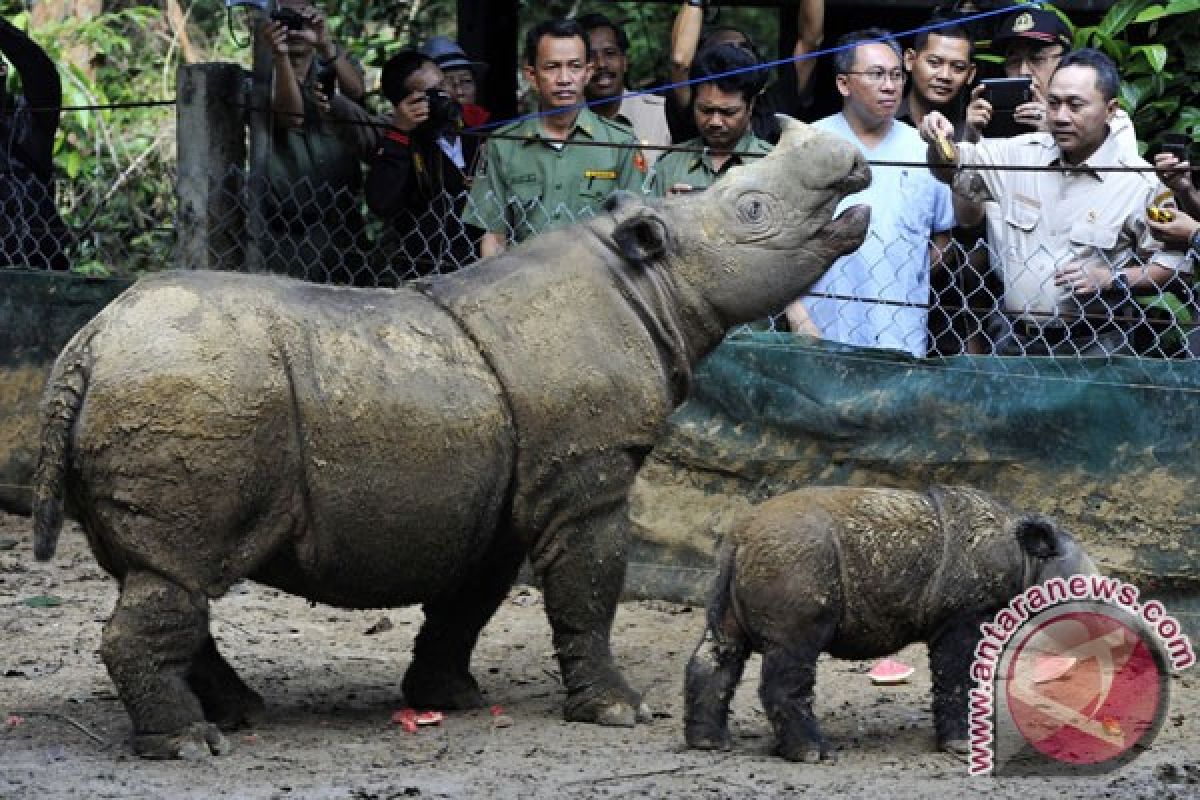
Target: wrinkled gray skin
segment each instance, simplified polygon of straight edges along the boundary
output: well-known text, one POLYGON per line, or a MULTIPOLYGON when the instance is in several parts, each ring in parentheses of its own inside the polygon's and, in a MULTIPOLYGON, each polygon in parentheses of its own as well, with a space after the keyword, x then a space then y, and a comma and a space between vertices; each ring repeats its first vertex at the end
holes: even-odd
POLYGON ((969 671, 981 624, 991 618, 1020 591, 1054 577, 1097 571, 1073 538, 1045 516, 1015 513, 984 493, 966 487, 933 487, 927 492, 850 488, 811 488, 783 494, 756 507, 738 525, 721 556, 720 570, 708 611, 708 627, 687 668, 685 688, 685 737, 690 748, 729 750, 728 707, 750 652, 762 652, 760 697, 775 734, 778 754, 789 760, 814 762, 833 759, 811 708, 817 658, 822 651, 843 659, 868 659, 889 655, 914 642, 928 642, 933 688, 933 713, 939 748, 960 755, 966 753, 969 671))
POLYGON ((402 686, 407 704, 458 710, 483 703, 468 665, 478 634, 499 605, 527 553, 541 581, 567 696, 564 715, 571 720, 629 726, 649 712, 612 663, 608 637, 625 570, 627 489, 671 411, 685 396, 692 366, 732 325, 765 316, 792 300, 840 255, 860 246, 870 213, 861 205, 831 219, 839 199, 866 186, 870 173, 856 149, 834 137, 792 122, 773 156, 732 172, 706 193, 652 206, 624 198, 591 222, 556 232, 419 289, 364 290, 318 286, 281 278, 214 273, 170 273, 140 281, 77 334, 57 362, 44 399, 42 455, 35 479, 35 552, 43 560, 53 555, 64 507, 80 520, 98 561, 121 582, 118 604, 104 631, 100 654, 133 721, 134 750, 147 757, 201 757, 227 748, 220 731, 249 723, 262 704, 219 653, 209 632, 209 602, 246 577, 319 602, 357 609, 423 603, 425 618, 402 686))

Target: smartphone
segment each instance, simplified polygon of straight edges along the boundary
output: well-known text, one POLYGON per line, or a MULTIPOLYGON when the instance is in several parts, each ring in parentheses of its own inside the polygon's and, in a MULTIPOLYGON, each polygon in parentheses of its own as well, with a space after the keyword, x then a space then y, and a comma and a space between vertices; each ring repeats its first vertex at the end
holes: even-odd
POLYGON ((1192 140, 1188 134, 1172 133, 1164 134, 1161 148, 1161 152, 1173 154, 1180 162, 1186 162, 1191 163, 1189 156, 1190 147, 1192 140))
POLYGON ((1018 77, 1016 78, 1005 78, 985 79, 980 82, 986 87, 984 96, 992 106, 993 110, 1008 111, 1014 110, 1018 106, 1031 100, 1033 96, 1032 91, 1032 77, 1018 77))

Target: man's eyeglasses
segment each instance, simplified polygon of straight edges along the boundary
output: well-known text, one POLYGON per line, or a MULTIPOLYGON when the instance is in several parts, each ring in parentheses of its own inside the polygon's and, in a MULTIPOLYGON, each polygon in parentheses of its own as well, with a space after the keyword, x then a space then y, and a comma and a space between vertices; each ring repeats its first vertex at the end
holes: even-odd
POLYGON ((885 70, 877 68, 877 69, 862 71, 847 71, 845 74, 861 75, 868 83, 875 85, 880 85, 884 83, 885 79, 890 81, 895 84, 903 84, 905 80, 905 72, 901 69, 885 70))

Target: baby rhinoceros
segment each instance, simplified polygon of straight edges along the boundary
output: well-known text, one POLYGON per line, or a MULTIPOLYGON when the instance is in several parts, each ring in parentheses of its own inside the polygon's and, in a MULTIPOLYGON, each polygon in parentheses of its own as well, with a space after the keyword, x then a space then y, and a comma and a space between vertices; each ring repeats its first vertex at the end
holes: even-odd
POLYGON ((719 574, 710 600, 705 634, 687 666, 685 736, 690 748, 730 749, 727 711, 746 661, 754 650, 763 653, 760 697, 775 734, 778 754, 789 760, 814 762, 832 757, 811 708, 818 655, 825 652, 842 659, 870 659, 888 655, 913 642, 928 642, 933 689, 933 713, 939 748, 954 753, 967 753, 969 668, 981 625, 1025 588, 1057 576, 1095 572, 1094 565, 1072 537, 1043 515, 1016 513, 983 492, 965 487, 934 487, 925 492, 886 489, 810 488, 783 494, 756 507, 737 527, 721 555, 719 574))

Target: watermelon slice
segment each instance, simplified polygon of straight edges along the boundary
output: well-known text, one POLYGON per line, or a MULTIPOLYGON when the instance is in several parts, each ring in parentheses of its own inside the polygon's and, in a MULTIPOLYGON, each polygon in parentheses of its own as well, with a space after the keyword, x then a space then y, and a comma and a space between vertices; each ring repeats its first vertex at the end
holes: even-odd
POLYGON ((895 659, 887 658, 877 663, 869 672, 869 677, 874 685, 892 685, 906 682, 916 672, 913 667, 895 659))
POLYGON ((1069 656, 1061 656, 1040 654, 1035 658, 1033 672, 1033 683, 1038 684, 1053 681, 1066 675, 1077 663, 1077 658, 1069 656))

